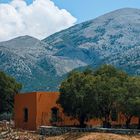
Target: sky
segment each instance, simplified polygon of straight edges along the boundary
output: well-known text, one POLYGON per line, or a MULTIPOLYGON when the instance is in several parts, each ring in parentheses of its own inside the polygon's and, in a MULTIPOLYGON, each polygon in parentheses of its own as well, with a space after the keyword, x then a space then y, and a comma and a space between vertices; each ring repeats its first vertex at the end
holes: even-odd
POLYGON ((92 19, 104 14, 112 11, 117 9, 124 8, 139 8, 140 10, 140 0, 53 0, 57 6, 61 7, 59 8, 64 8, 66 9, 74 16, 78 19, 77 22, 80 23, 87 20, 92 19))
POLYGON ((67 28, 81 22, 86 21, 90 19, 93 19, 99 16, 117 9, 124 8, 139 8, 140 10, 140 0, 33 0, 0 0, 0 41, 3 41, 11 39, 20 36, 25 35, 29 35, 35 37, 39 39, 42 39, 54 33, 67 28))

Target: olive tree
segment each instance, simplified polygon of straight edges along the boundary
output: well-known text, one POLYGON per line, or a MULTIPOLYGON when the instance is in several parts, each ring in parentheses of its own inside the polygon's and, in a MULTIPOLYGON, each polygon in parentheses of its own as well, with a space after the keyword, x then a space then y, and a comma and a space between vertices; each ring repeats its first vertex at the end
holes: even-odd
POLYGON ((20 91, 21 87, 22 87, 20 83, 16 82, 16 80, 12 77, 1 71, 0 72, 0 114, 5 113, 11 113, 13 112, 14 102, 14 98, 15 94, 16 94, 20 91))
POLYGON ((93 87, 94 87, 95 79, 92 75, 90 71, 85 71, 87 72, 72 72, 65 81, 62 82, 60 89, 60 93, 61 93, 58 101, 61 105, 64 110, 64 113, 69 116, 71 116, 75 118, 79 121, 80 126, 83 127, 85 126, 85 121, 86 121, 94 116, 94 114, 96 106, 96 101, 95 99, 93 87))

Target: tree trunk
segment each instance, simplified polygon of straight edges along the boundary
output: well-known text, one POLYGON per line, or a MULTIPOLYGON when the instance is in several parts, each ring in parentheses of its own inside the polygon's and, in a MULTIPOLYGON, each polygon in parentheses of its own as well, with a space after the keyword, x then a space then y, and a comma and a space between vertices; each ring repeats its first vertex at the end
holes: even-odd
POLYGON ((132 117, 128 117, 126 120, 126 128, 129 129, 130 128, 130 124, 131 120, 132 117))
POLYGON ((106 117, 105 115, 105 120, 103 122, 103 128, 111 128, 111 123, 110 122, 109 115, 107 115, 106 117))
POLYGON ((86 126, 85 123, 85 119, 86 119, 85 115, 82 115, 79 119, 80 127, 85 127, 86 126))
POLYGON ((103 128, 111 128, 111 123, 108 121, 103 121, 103 128))
POLYGON ((2 110, 2 102, 0 98, 0 114, 2 110))
POLYGON ((140 116, 139 118, 138 125, 138 129, 140 129, 140 116))

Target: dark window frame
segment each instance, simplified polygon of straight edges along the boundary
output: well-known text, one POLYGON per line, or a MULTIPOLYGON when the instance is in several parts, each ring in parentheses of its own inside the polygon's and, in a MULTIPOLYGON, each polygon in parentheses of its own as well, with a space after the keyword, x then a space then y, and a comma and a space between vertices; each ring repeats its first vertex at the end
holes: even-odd
POLYGON ((29 114, 29 112, 28 108, 24 108, 24 112, 23 110, 24 114, 24 122, 28 122, 29 114))
POLYGON ((59 109, 55 107, 51 109, 51 118, 52 122, 58 122, 59 120, 59 109))

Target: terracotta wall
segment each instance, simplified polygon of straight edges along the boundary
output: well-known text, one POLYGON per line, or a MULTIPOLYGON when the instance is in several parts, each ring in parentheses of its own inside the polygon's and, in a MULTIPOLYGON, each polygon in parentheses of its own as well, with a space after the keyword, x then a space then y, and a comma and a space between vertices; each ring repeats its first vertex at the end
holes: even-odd
POLYGON ((15 96, 15 103, 14 110, 15 120, 15 124, 16 128, 21 128, 25 129, 32 130, 36 129, 36 119, 37 111, 36 106, 37 106, 36 102, 37 104, 36 99, 37 93, 30 93, 26 94, 19 94, 15 96), (24 109, 27 108, 28 108, 28 122, 24 122, 24 109))
POLYGON ((70 117, 65 116, 63 112, 61 107, 57 104, 56 103, 57 100, 59 96, 59 93, 57 92, 46 92, 48 93, 41 92, 43 93, 39 92, 37 95, 37 126, 39 127, 41 125, 52 125, 51 120, 51 109, 55 107, 59 109, 59 117, 63 120, 55 124, 58 125, 73 125, 79 123, 75 120, 71 120, 70 117))
MULTIPOLYGON (((118 116, 118 120, 116 121, 112 121, 112 125, 125 125, 126 121, 125 116, 123 114, 119 113, 118 116)), ((130 125, 131 124, 138 124, 138 118, 136 117, 132 117, 130 125)))

